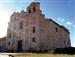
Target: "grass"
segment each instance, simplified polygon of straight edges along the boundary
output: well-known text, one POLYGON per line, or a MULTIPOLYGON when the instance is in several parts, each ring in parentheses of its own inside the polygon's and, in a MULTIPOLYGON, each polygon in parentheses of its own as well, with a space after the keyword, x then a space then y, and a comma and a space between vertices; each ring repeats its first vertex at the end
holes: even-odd
POLYGON ((40 54, 34 53, 19 53, 13 56, 18 57, 75 57, 75 55, 71 55, 63 54, 50 54, 42 53, 44 54, 38 53, 40 54))

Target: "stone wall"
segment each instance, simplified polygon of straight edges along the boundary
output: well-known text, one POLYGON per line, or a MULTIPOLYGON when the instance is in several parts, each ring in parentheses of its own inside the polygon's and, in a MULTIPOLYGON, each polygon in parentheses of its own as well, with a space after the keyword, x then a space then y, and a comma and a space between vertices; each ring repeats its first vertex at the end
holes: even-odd
POLYGON ((41 13, 39 3, 37 4, 38 3, 33 3, 27 8, 27 12, 21 11, 20 13, 16 13, 16 12, 11 15, 11 17, 8 27, 8 29, 6 43, 6 47, 10 50, 15 50, 13 51, 17 50, 18 41, 21 40, 22 40, 22 47, 23 51, 26 51, 31 49, 36 50, 41 50, 39 49, 46 50, 60 48, 69 47, 71 46, 70 41, 69 33, 67 29, 66 28, 62 28, 62 26, 61 26, 54 21, 50 20, 45 18, 45 15, 41 13), (35 31, 33 34, 33 27, 35 27, 35 31), (35 11, 34 12, 33 7, 35 7, 35 11), (31 7, 31 12, 29 12, 29 10, 31 7), (35 38, 34 40, 32 39, 35 38))

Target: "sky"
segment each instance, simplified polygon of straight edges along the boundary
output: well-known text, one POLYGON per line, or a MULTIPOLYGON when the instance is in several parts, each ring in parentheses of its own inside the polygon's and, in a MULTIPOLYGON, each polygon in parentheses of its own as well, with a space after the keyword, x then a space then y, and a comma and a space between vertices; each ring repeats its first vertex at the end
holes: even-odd
POLYGON ((50 18, 55 21, 59 24, 65 26, 68 30, 69 28, 70 34, 71 44, 74 48, 75 46, 75 0, 0 0, 0 37, 3 37, 7 35, 8 22, 10 21, 10 15, 14 12, 21 12, 21 10, 27 11, 26 10, 27 6, 32 2, 40 2, 40 10, 41 8, 43 15, 44 13, 46 18, 50 18))

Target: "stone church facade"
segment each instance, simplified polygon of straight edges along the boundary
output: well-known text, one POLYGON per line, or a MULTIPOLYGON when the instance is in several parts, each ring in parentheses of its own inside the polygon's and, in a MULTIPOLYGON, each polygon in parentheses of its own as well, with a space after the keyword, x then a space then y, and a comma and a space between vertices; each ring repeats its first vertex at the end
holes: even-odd
POLYGON ((15 12, 11 15, 9 24, 8 25, 7 35, 6 42, 6 48, 10 49, 8 50, 21 51, 36 50, 47 50, 54 49, 58 48, 71 47, 70 38, 69 34, 70 34, 68 29, 63 26, 61 26, 51 19, 45 18, 45 16, 40 9, 40 3, 36 2, 32 2, 27 8, 27 12, 26 12, 22 10, 20 13, 16 12, 15 12))

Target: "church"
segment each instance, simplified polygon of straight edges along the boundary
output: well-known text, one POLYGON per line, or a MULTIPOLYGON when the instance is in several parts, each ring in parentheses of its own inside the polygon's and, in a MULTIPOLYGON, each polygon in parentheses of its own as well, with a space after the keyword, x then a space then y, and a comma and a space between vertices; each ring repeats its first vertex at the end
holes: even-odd
POLYGON ((55 50, 56 48, 60 48, 71 47, 70 37, 70 33, 68 29, 63 26, 60 25, 51 19, 45 17, 45 16, 40 9, 40 3, 38 2, 33 2, 27 7, 27 11, 26 12, 22 10, 19 14, 19 12, 14 12, 10 17, 10 22, 8 24, 7 34, 6 41, 6 48, 10 50, 17 51, 22 51, 37 50, 35 51, 44 50, 55 50))

